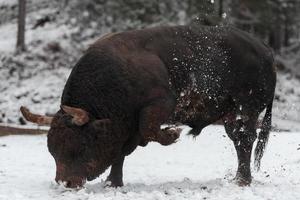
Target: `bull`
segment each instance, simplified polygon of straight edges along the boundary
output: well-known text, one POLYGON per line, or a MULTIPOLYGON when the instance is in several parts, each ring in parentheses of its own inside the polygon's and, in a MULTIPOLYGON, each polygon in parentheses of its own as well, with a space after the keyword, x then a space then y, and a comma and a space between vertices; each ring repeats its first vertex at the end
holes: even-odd
POLYGON ((272 106, 276 81, 276 74, 272 52, 266 45, 244 32, 233 27, 190 25, 188 26, 158 27, 110 34, 101 38, 91 45, 73 68, 64 88, 61 100, 61 107, 53 117, 44 116, 31 113, 27 108, 22 107, 21 111, 27 120, 42 125, 50 125, 48 136, 48 148, 56 163, 56 181, 61 181, 71 188, 83 186, 86 180, 93 180, 111 166, 111 170, 107 180, 112 186, 123 186, 122 169, 125 156, 129 155, 139 145, 144 146, 149 142, 157 142, 163 145, 169 145, 175 142, 179 136, 181 131, 177 126, 173 127, 161 128, 162 124, 175 124, 179 122, 192 128, 189 134, 195 136, 199 135, 202 129, 218 120, 223 120, 225 130, 235 147, 238 159, 238 165, 235 181, 242 186, 250 184, 252 180, 250 166, 253 143, 258 136, 258 141, 255 150, 255 164, 258 169, 267 142, 271 126, 272 106), (256 125, 259 115, 266 109, 260 132, 256 132, 256 125))

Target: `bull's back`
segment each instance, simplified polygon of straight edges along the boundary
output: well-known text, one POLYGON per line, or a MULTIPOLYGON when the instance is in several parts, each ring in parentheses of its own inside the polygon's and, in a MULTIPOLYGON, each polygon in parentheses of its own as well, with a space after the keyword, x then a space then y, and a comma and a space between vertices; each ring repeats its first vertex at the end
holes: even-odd
POLYGON ((221 107, 228 107, 227 103, 221 104, 230 98, 234 98, 240 102, 248 100, 251 95, 255 95, 259 104, 272 94, 274 82, 274 72, 272 66, 273 61, 269 49, 248 35, 232 28, 219 28, 203 26, 181 26, 177 27, 164 27, 114 34, 99 40, 91 47, 86 56, 90 56, 94 61, 87 66, 77 66, 81 68, 95 66, 93 76, 97 75, 99 79, 103 75, 102 70, 110 73, 102 80, 95 81, 105 83, 106 87, 96 85, 94 89, 100 91, 108 87, 112 87, 121 94, 126 108, 131 107, 138 108, 153 99, 172 94, 179 102, 189 97, 202 99, 202 105, 208 102, 212 105, 201 107, 211 108, 212 112, 218 113, 223 112, 221 107), (109 75, 118 79, 108 80, 109 75), (116 88, 122 88, 122 93, 116 88))
POLYGON ((141 96, 147 99, 146 95, 153 95, 150 91, 154 88, 169 88, 178 100, 185 90, 192 89, 201 94, 203 98, 215 98, 218 102, 223 100, 227 95, 240 101, 246 101, 250 94, 257 96, 258 101, 261 102, 266 99, 271 98, 275 83, 275 75, 272 54, 269 48, 245 32, 229 27, 197 26, 178 26, 176 27, 160 27, 114 34, 111 38, 105 38, 106 42, 102 40, 100 46, 105 44, 116 56, 119 60, 123 60, 125 69, 134 75, 129 77, 135 86, 137 91, 141 91, 140 95, 136 95, 141 101, 141 96))

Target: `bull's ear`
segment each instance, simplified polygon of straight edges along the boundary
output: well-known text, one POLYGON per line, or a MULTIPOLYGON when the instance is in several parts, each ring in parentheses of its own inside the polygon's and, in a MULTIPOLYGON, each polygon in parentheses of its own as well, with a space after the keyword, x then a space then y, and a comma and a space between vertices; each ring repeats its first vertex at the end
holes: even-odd
POLYGON ((65 112, 73 117, 72 122, 77 125, 80 126, 81 126, 89 122, 89 116, 88 112, 80 108, 70 107, 71 106, 62 105, 61 107, 63 110, 65 112))
POLYGON ((112 130, 112 123, 110 119, 103 119, 99 120, 96 120, 92 122, 92 124, 93 128, 97 131, 108 132, 112 130))

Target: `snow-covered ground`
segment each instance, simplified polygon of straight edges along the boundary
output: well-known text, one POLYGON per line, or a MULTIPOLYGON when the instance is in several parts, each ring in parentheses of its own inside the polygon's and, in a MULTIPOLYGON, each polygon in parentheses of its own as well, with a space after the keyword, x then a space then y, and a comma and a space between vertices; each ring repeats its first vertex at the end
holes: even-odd
POLYGON ((205 199, 214 200, 295 200, 300 199, 300 133, 291 132, 287 133, 272 133, 265 156, 262 161, 262 168, 260 172, 253 173, 254 181, 250 187, 239 187, 231 182, 236 170, 237 162, 234 147, 221 126, 208 126, 200 136, 195 139, 184 134, 176 144, 166 147, 153 143, 144 148, 140 147, 126 159, 124 169, 124 178, 125 186, 120 188, 105 188, 102 180, 106 178, 107 172, 94 181, 87 183, 83 189, 77 190, 71 190, 58 185, 54 182, 55 170, 54 160, 48 152, 46 144, 46 136, 9 136, 0 138, 0 200, 6 200, 42 200, 49 200, 80 199, 84 200, 103 199, 139 199, 143 200, 164 199, 176 200, 181 199, 198 200, 205 199))

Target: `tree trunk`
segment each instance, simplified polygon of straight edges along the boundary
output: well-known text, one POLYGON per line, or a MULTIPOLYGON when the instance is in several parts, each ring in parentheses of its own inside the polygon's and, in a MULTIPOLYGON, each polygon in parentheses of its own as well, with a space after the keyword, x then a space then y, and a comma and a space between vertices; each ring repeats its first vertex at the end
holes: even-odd
POLYGON ((269 45, 273 48, 276 53, 280 53, 280 52, 282 45, 281 46, 282 42, 282 31, 281 26, 277 24, 275 28, 276 29, 271 29, 270 33, 269 34, 269 45))
POLYGON ((25 32, 26 14, 26 0, 19 0, 18 20, 18 28, 17 39, 17 43, 16 48, 17 46, 17 52, 24 51, 26 50, 25 45, 25 32))
POLYGON ((289 30, 288 23, 286 20, 284 28, 284 45, 285 47, 289 46, 289 30))
POLYGON ((223 0, 219 0, 219 7, 218 14, 221 19, 223 14, 224 13, 223 6, 223 0))
POLYGON ((289 29, 289 18, 286 10, 284 13, 285 17, 284 24, 284 45, 285 47, 289 46, 289 40, 290 36, 289 29))

